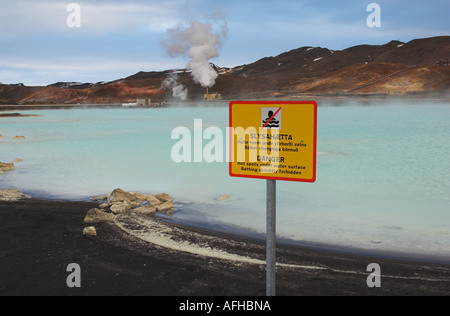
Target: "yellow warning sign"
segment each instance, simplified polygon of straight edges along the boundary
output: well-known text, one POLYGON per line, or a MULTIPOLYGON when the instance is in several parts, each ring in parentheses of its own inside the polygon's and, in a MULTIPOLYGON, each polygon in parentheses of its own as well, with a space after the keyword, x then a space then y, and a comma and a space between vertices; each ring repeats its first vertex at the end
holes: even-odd
POLYGON ((230 114, 230 176, 307 182, 315 182, 316 178, 317 122, 317 103, 313 101, 303 101, 275 102, 271 101, 251 102, 230 102, 229 110, 230 114))

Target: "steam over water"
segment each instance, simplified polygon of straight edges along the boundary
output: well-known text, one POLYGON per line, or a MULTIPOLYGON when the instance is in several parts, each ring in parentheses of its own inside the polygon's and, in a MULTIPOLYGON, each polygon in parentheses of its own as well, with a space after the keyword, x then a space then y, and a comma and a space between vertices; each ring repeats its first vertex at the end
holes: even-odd
MULTIPOLYGON (((415 258, 442 259, 450 262, 450 107, 446 104, 384 104, 368 106, 327 106, 319 103, 318 119, 317 183, 277 182, 277 232, 280 237, 303 243, 322 244, 344 249, 369 253, 394 253, 402 256, 408 254, 415 258)), ((178 141, 171 139, 172 130, 179 126, 188 126, 194 138, 194 119, 202 119, 204 129, 211 126, 220 127, 224 133, 228 122, 228 108, 197 107, 193 108, 174 107, 166 109, 83 109, 30 111, 45 117, 1 119, 0 134, 8 137, 0 139, 0 162, 12 162, 16 157, 24 160, 16 164, 17 170, 0 175, 0 189, 13 188, 38 197, 74 200, 84 200, 93 195, 106 194, 119 187, 125 190, 147 193, 167 192, 177 200, 178 208, 172 219, 191 224, 240 230, 245 233, 265 233, 265 180, 230 178, 227 163, 174 163, 171 158, 171 148, 178 141), (15 135, 25 135, 27 140, 12 140, 15 135), (232 198, 224 202, 219 198, 226 193, 232 198)), ((203 140, 204 147, 211 140, 203 140)))

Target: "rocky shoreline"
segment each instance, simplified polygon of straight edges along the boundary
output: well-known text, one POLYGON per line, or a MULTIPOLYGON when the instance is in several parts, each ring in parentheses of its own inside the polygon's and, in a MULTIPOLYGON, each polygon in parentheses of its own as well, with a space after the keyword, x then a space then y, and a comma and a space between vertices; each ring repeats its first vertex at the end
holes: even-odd
MULTIPOLYGON (((14 170, 16 167, 14 163, 14 162, 17 163, 23 162, 23 160, 19 158, 16 158, 13 163, 6 163, 0 162, 0 174, 4 173, 5 172, 14 170)), ((1 133, 0 135, 0 139, 2 137, 1 133)), ((16 136, 16 138, 18 137, 20 136, 16 136)), ((22 135, 21 137, 23 137, 22 135)))
MULTIPOLYGON (((117 221, 94 224, 100 232, 95 238, 83 236, 82 231, 85 227, 86 212, 99 206, 99 202, 76 202, 21 199, 15 202, 0 202, 0 215, 2 219, 0 238, 3 246, 0 258, 0 295, 79 296, 203 296, 265 296, 265 243, 228 234, 217 233, 167 222, 161 218, 140 214, 132 211, 125 214, 115 214, 117 221), (70 288, 65 282, 70 274, 66 268, 74 262, 81 267, 81 288, 70 288)), ((359 256, 279 245, 277 249, 277 296, 341 296, 345 295, 400 296, 450 295, 450 265, 397 260, 375 257, 359 256), (372 288, 366 285, 371 273, 366 271, 368 265, 375 262, 381 266, 381 287, 372 288)), ((106 213, 113 213, 107 209, 106 213)))
MULTIPOLYGON (((175 210, 173 198, 168 193, 161 193, 154 195, 135 192, 126 192, 118 187, 108 195, 100 196, 93 196, 91 200, 99 204, 98 207, 89 209, 84 219, 84 224, 116 223, 117 216, 140 215, 142 216, 155 217, 156 213, 160 213, 171 216, 175 210)), ((31 199, 31 196, 14 189, 8 189, 4 190, 0 190, 0 202, 16 202, 27 199, 31 199)), ((97 236, 97 231, 95 226, 90 226, 83 229, 83 235, 94 237, 97 236)), ((0 163, 0 170, 8 171, 14 169, 14 164, 10 163, 0 163)))
MULTIPOLYGON (((168 215, 172 215, 175 209, 173 199, 168 193, 162 193, 154 195, 148 195, 137 192, 126 192, 118 187, 107 196, 98 196, 92 197, 92 200, 99 204, 98 208, 93 208, 88 211, 84 220, 85 224, 115 223, 117 215, 125 215, 136 214, 146 216, 154 217, 157 212, 168 215)), ((86 236, 96 236, 96 229, 94 225, 89 227, 85 227, 83 231, 86 236)))
POLYGON ((0 190, 0 201, 7 202, 15 202, 26 199, 31 199, 31 197, 19 191, 11 189, 7 189, 9 190, 0 190))
MULTIPOLYGON (((107 195, 91 197, 92 202, 64 202, 36 200, 28 195, 16 190, 0 190, 0 214, 4 223, 0 229, 0 238, 5 248, 0 258, 0 295, 158 295, 178 296, 183 295, 222 296, 265 295, 265 244, 259 241, 168 222, 156 217, 157 212, 170 216, 176 211, 173 198, 168 193, 148 194, 129 192, 117 188, 107 195), (83 267, 83 287, 78 291, 71 290, 60 279, 64 280, 67 265, 74 262, 83 267)), ((414 295, 450 295, 450 266, 445 264, 407 261, 337 253, 279 245, 277 249, 277 293, 286 296, 309 295, 414 295), (382 267, 382 288, 370 288, 366 282, 371 275, 365 268, 374 262, 382 267)), ((0 174, 16 169, 14 163, 0 163, 0 174)), ((225 200, 230 199, 230 195, 224 194, 219 198, 225 200)))
POLYGON ((15 167, 14 163, 4 163, 0 162, 0 174, 1 174, 7 171, 11 171, 11 170, 15 169, 15 167))

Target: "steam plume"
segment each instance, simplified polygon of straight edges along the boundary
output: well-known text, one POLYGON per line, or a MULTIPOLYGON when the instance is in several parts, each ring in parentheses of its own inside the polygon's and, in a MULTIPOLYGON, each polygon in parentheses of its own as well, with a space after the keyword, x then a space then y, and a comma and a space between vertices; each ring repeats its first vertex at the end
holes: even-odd
POLYGON ((182 100, 186 100, 188 91, 188 89, 184 87, 185 86, 179 83, 178 82, 178 76, 176 73, 172 72, 173 73, 170 73, 168 77, 163 81, 162 86, 165 89, 172 89, 173 97, 178 98, 182 100))
POLYGON ((192 21, 188 27, 181 25, 167 31, 168 38, 163 43, 166 49, 167 53, 170 57, 186 56, 190 59, 187 65, 187 69, 192 70, 191 74, 195 82, 205 87, 213 87, 218 76, 217 72, 211 67, 209 60, 219 56, 218 49, 221 45, 221 40, 227 36, 227 28, 224 16, 217 11, 213 16, 213 21, 219 24, 220 31, 215 33, 213 23, 203 23, 192 21))

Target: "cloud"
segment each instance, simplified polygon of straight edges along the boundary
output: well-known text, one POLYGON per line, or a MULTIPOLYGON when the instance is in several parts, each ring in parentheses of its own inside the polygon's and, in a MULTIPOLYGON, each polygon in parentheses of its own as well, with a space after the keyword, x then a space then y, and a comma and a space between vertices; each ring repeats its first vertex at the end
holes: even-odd
POLYGON ((83 19, 83 23, 86 27, 98 31, 107 32, 112 30, 135 29, 145 29, 153 31, 158 31, 162 32, 168 28, 178 23, 176 7, 173 2, 168 1, 160 2, 151 1, 149 2, 140 2, 132 3, 112 2, 100 4, 96 3, 87 3, 82 5, 83 19))
POLYGON ((79 70, 80 71, 88 70, 101 71, 107 70, 114 68, 118 70, 137 69, 152 69, 157 68, 162 70, 174 67, 174 64, 162 64, 159 62, 155 63, 134 61, 114 60, 106 60, 102 58, 100 59, 90 59, 89 62, 84 61, 74 62, 67 62, 63 60, 45 61, 37 61, 31 62, 19 60, 3 59, 0 60, 0 67, 5 67, 17 69, 38 70, 50 70, 73 71, 79 70))
POLYGON ((157 61, 153 62, 145 62, 141 61, 94 58, 87 60, 80 60, 68 62, 68 60, 59 59, 49 60, 34 60, 10 59, 0 58, 0 82, 7 83, 23 83, 26 85, 46 85, 60 81, 74 81, 87 82, 110 81, 126 77, 143 70, 159 70, 174 69, 178 65, 171 63, 157 61))
POLYGON ((0 12, 0 38, 43 33, 61 33, 70 30, 66 23, 67 17, 72 13, 67 11, 68 5, 72 2, 79 3, 81 10, 81 24, 80 33, 90 34, 94 33, 104 33, 135 29, 162 32, 178 23, 178 9, 179 1, 146 1, 122 2, 110 0, 106 1, 77 1, 41 0, 37 1, 27 0, 16 0, 0 4, 2 8, 0 12))
POLYGON ((44 1, 37 1, 17 0, 15 1, 2 1, 0 15, 0 37, 13 37, 31 32, 34 33, 42 31, 46 31, 62 23, 66 23, 61 12, 65 13, 65 5, 60 2, 42 0, 44 1))

